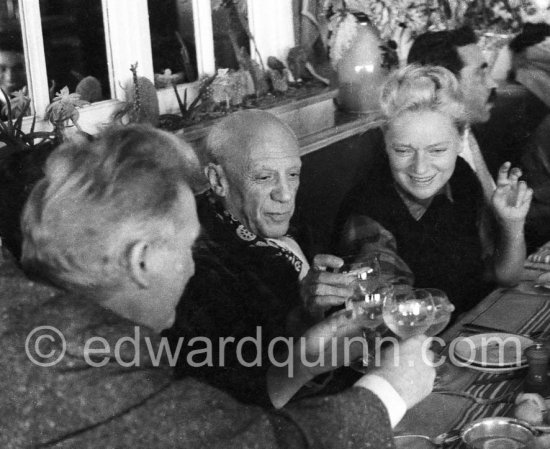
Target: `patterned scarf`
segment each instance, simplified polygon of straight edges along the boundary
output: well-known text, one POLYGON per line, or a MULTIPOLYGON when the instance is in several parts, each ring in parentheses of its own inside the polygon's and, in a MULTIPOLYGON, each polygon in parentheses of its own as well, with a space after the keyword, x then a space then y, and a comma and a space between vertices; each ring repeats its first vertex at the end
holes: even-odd
MULTIPOLYGON (((271 240, 266 239, 257 235, 252 232, 227 210, 223 206, 216 198, 212 191, 206 193, 212 211, 218 222, 234 236, 240 242, 244 244, 248 247, 261 248, 270 248, 274 251, 273 255, 276 257, 282 257, 288 261, 297 273, 301 272, 303 263, 301 259, 293 252, 271 240)), ((291 238, 293 236, 288 235, 286 235, 291 238)))

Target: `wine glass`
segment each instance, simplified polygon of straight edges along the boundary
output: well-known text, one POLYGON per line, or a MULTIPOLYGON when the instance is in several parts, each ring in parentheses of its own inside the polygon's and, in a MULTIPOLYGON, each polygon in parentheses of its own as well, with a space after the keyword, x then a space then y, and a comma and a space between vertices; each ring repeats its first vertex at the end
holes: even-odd
POLYGON ((347 274, 354 277, 355 281, 353 285, 354 291, 353 296, 359 296, 371 293, 378 287, 380 279, 380 266, 378 256, 378 254, 368 254, 370 255, 356 256, 348 256, 342 257, 344 264, 338 271, 338 272, 347 274))
POLYGON ((354 367, 358 370, 362 372, 369 363, 369 361, 374 354, 376 336, 378 335, 377 329, 383 322, 383 305, 386 297, 393 294, 393 290, 391 286, 386 284, 380 285, 371 291, 371 285, 365 286, 361 286, 361 279, 356 284, 354 292, 346 301, 346 309, 352 311, 352 318, 356 319, 363 332, 363 337, 367 343, 363 356, 357 360, 354 367))
MULTIPOLYGON (((433 288, 425 288, 431 294, 434 307, 433 314, 433 323, 426 332, 427 336, 431 337, 436 335, 443 331, 447 326, 451 318, 451 314, 455 309, 454 305, 450 302, 447 295, 442 290, 433 288)), ((452 372, 447 362, 441 363, 441 357, 440 352, 443 348, 433 342, 431 348, 434 353, 434 357, 433 361, 436 365, 436 376, 434 384, 441 388, 450 381, 452 381, 452 372)))
POLYGON ((355 278, 351 286, 353 290, 351 296, 347 298, 345 305, 347 310, 352 310, 353 318, 361 317, 362 326, 366 329, 373 330, 383 322, 382 315, 383 291, 376 291, 379 287, 380 268, 377 255, 368 255, 360 258, 360 259, 348 257, 344 258, 344 264, 339 271, 355 278))
POLYGON ((431 295, 434 308, 433 313, 433 323, 426 332, 426 335, 431 337, 437 335, 445 329, 450 321, 452 312, 456 309, 454 306, 449 300, 447 295, 441 290, 433 288, 425 288, 424 290, 428 291, 431 295))
POLYGON ((372 289, 370 285, 366 286, 362 286, 360 280, 355 284, 354 292, 346 301, 346 310, 352 310, 352 317, 360 320, 363 328, 367 330, 374 330, 383 323, 383 304, 386 296, 393 294, 391 286, 383 284, 372 289))
POLYGON ((383 306, 383 319, 388 328, 395 334, 402 339, 407 339, 417 335, 424 334, 430 327, 433 323, 433 317, 434 307, 431 295, 426 289, 413 288, 400 286, 395 288, 393 295, 386 295, 383 306))

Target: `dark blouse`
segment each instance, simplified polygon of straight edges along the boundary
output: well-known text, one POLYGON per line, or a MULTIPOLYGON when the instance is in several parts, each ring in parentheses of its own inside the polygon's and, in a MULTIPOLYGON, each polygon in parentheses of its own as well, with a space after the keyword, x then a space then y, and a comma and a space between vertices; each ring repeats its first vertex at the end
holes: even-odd
MULTIPOLYGON (((395 241, 397 253, 413 272, 416 286, 438 288, 446 292, 456 308, 455 316, 469 309, 490 292, 494 286, 483 279, 485 269, 482 257, 482 247, 478 226, 483 199, 480 185, 475 175, 466 162, 458 157, 455 170, 449 182, 452 199, 443 194, 436 195, 426 211, 418 221, 414 219, 397 190, 387 163, 378 173, 373 173, 350 193, 341 208, 339 222, 348 223, 340 227, 340 231, 348 241, 343 244, 358 251, 366 234, 359 229, 349 229, 358 226, 365 226, 365 222, 358 221, 357 217, 369 217, 371 229, 373 220, 380 228, 377 233, 390 232, 395 241)), ((376 240, 376 235, 371 231, 368 236, 372 240, 376 240)))

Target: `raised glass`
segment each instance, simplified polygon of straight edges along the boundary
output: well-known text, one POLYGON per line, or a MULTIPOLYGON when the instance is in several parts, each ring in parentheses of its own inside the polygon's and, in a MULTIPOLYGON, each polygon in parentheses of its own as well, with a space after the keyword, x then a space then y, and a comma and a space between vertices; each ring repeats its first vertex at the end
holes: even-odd
POLYGON ((434 309, 433 310, 433 323, 426 332, 426 336, 434 336, 439 334, 446 328, 450 321, 452 312, 456 309, 454 306, 449 300, 447 295, 442 290, 433 288, 426 288, 425 290, 431 294, 434 309))
POLYGON ((431 295, 427 290, 412 288, 405 286, 395 288, 393 294, 386 297, 384 301, 383 310, 383 318, 385 323, 392 332, 404 340, 420 334, 425 334, 433 323, 433 315, 434 307, 431 295))

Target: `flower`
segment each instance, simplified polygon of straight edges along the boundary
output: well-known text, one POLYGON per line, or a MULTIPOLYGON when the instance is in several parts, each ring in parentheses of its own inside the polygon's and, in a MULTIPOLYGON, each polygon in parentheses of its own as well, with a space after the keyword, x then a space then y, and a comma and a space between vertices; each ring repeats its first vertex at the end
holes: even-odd
POLYGON ((350 46, 357 32, 358 24, 357 20, 352 14, 342 13, 337 13, 332 16, 329 22, 329 27, 331 28, 332 32, 329 42, 330 51, 329 52, 329 56, 333 66, 336 67, 338 62, 350 46))
POLYGON ((521 19, 523 23, 545 23, 550 24, 550 0, 527 0, 521 9, 520 14, 521 19))
POLYGON ((79 115, 77 108, 89 104, 89 102, 80 99, 80 94, 74 93, 70 93, 66 85, 61 91, 57 93, 51 104, 46 108, 46 118, 53 124, 58 124, 70 119, 75 123, 78 121, 79 115))
MULTIPOLYGON (((20 90, 12 92, 9 100, 11 111, 12 117, 18 117, 22 116, 27 113, 30 105, 31 100, 28 96, 28 90, 26 86, 20 90)), ((2 114, 7 116, 9 108, 7 102, 2 108, 2 114)))

